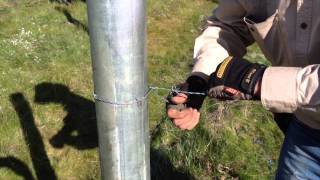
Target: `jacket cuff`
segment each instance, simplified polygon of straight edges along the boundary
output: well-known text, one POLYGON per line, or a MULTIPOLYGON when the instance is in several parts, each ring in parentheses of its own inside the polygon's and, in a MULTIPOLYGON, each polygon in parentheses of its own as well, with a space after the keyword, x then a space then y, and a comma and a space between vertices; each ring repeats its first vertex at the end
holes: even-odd
POLYGON ((298 71, 302 68, 288 67, 268 67, 265 71, 262 79, 261 94, 261 101, 264 107, 272 112, 281 113, 290 113, 294 112, 297 108, 297 87, 296 80, 298 71))

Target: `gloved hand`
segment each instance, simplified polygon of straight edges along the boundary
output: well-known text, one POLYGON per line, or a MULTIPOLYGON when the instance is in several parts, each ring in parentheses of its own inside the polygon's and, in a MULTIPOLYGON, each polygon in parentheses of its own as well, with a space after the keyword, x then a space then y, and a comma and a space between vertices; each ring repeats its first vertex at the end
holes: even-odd
POLYGON ((266 66, 259 64, 250 62, 244 59, 238 58, 230 57, 226 59, 218 66, 216 71, 210 75, 208 96, 214 98, 222 100, 243 100, 260 99, 260 94, 258 91, 266 66))
POLYGON ((200 114, 199 110, 201 107, 205 98, 205 95, 189 94, 183 92, 183 91, 188 92, 206 92, 207 88, 208 76, 201 74, 201 76, 193 75, 188 78, 187 81, 177 86, 179 93, 174 92, 169 95, 167 99, 168 101, 166 105, 167 109, 167 113, 168 117, 172 119, 173 123, 179 128, 183 130, 190 130, 194 128, 198 123, 200 118, 200 114))

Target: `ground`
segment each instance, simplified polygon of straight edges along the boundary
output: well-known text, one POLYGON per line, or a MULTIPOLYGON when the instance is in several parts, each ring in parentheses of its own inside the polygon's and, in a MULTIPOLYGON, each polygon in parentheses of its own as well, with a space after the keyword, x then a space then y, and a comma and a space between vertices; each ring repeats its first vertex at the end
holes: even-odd
MULTIPOLYGON (((92 96, 93 88, 86 6, 86 2, 78 0, 61 1, 55 0, 0 0, 0 77, 0 179, 12 180, 19 179, 51 179, 82 180, 99 179, 100 175, 94 102, 92 96)), ((207 99, 202 110, 201 122, 193 131, 181 131, 175 128, 165 114, 165 98, 168 92, 164 91, 155 91, 149 97, 149 112, 151 143, 151 159, 152 179, 271 179, 275 172, 280 145, 283 138, 272 119, 272 114, 264 110, 259 102, 246 101, 242 102, 223 102, 207 99)), ((171 86, 184 81, 192 66, 192 55, 194 39, 199 33, 206 17, 210 15, 212 9, 216 6, 216 2, 205 0, 147 0, 148 56, 149 85, 170 88, 171 86)), ((262 63, 267 63, 256 46, 251 46, 247 59, 262 63)))

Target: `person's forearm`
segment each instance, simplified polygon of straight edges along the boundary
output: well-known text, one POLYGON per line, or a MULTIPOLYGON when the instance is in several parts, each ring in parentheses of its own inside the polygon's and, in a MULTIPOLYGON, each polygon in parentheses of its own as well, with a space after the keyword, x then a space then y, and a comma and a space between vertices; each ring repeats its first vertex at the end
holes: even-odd
POLYGON ((194 66, 192 70, 192 73, 196 73, 200 72, 205 74, 209 76, 211 74, 215 71, 217 66, 226 58, 229 56, 228 51, 218 43, 219 33, 222 29, 218 27, 209 27, 196 39, 194 49, 194 58, 195 62, 194 66))
POLYGON ((192 72, 201 72, 209 76, 215 71, 217 66, 225 59, 229 56, 241 57, 245 55, 247 46, 253 43, 253 39, 249 31, 247 25, 243 21, 244 16, 247 14, 246 10, 238 0, 234 0, 230 1, 220 1, 219 6, 214 10, 212 15, 208 18, 206 27, 200 36, 196 39, 194 49, 194 56, 195 64, 192 72))
POLYGON ((310 108, 315 111, 319 111, 320 103, 320 79, 319 81, 320 73, 320 65, 319 64, 315 65, 310 65, 304 68, 286 67, 271 67, 267 68, 265 72, 262 80, 261 93, 261 99, 264 106, 269 110, 273 112, 286 113, 294 113, 297 109, 310 108))

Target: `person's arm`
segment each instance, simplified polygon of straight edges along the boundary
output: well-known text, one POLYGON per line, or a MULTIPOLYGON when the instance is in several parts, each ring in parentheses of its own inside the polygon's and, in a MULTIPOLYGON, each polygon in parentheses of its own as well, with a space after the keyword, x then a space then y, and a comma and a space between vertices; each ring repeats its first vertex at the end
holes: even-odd
MULTIPOLYGON (((253 43, 253 39, 243 19, 246 16, 249 5, 245 5, 240 2, 242 0, 221 0, 216 10, 214 11, 212 16, 208 19, 206 28, 199 37, 195 40, 194 54, 195 64, 190 76, 198 77, 201 79, 208 79, 210 75, 215 71, 217 66, 226 58, 230 55, 239 56, 244 56, 246 52, 246 47, 252 43, 253 43)), ((181 129, 187 129, 189 130, 196 126, 200 117, 199 108, 189 107, 183 110, 173 108, 169 105, 167 108, 168 117, 171 118, 174 124, 181 129)), ((169 104, 175 105, 192 103, 193 99, 181 93, 169 100, 169 104)))
POLYGON ((246 47, 253 43, 254 41, 250 33, 246 24, 244 23, 243 18, 247 15, 250 10, 250 5, 246 4, 242 4, 240 0, 221 0, 219 6, 213 11, 213 15, 208 18, 207 24, 205 29, 200 36, 196 39, 195 43, 194 52, 194 56, 195 64, 193 68, 192 73, 201 72, 209 76, 211 74, 215 71, 217 66, 225 59, 229 56, 243 57, 246 53, 246 47))
POLYGON ((284 67, 270 67, 266 69, 262 80, 261 91, 261 100, 263 105, 269 110, 273 112, 284 113, 294 113, 298 109, 307 109, 310 111, 316 112, 320 114, 320 64, 310 65, 304 68, 284 67))

